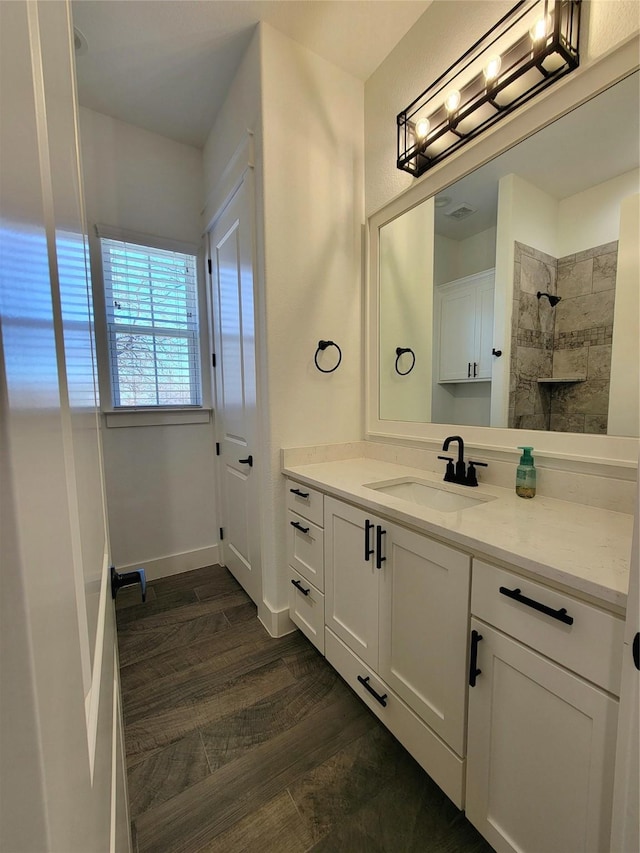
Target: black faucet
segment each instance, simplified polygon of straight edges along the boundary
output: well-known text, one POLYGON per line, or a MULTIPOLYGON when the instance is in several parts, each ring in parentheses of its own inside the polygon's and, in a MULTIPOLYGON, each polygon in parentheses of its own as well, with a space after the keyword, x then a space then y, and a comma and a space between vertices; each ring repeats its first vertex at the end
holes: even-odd
POLYGON ((449 448, 451 442, 458 442, 458 459, 455 465, 455 473, 453 481, 459 484, 466 484, 467 482, 466 467, 464 459, 464 443, 462 437, 458 436, 450 436, 445 439, 442 450, 446 452, 449 448))

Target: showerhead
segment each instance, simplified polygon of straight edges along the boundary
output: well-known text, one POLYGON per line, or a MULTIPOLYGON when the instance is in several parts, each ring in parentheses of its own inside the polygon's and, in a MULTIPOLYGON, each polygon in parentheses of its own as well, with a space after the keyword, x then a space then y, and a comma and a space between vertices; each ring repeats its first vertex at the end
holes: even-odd
POLYGON ((550 294, 546 292, 542 292, 538 291, 537 294, 538 301, 542 297, 547 297, 551 306, 551 307, 555 307, 561 299, 561 297, 550 294))

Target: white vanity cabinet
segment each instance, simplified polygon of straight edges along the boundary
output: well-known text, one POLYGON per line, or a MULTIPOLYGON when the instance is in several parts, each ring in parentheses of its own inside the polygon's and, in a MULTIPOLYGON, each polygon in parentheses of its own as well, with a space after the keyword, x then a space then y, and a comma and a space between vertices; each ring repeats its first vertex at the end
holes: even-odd
POLYGON ((289 615, 292 620, 315 646, 323 653, 325 649, 324 636, 325 607, 324 586, 324 558, 323 495, 318 491, 288 480, 286 484, 287 503, 286 534, 289 587, 289 615))
POLYGON ((614 763, 623 621, 616 616, 537 583, 479 561, 474 561, 471 606, 471 642, 469 682, 466 803, 466 815, 498 853, 580 853, 609 851, 614 763))
POLYGON ((438 325, 437 329, 438 347, 438 382, 467 382, 492 379, 492 354, 495 270, 491 269, 445 284, 436 289, 438 325))
POLYGON ((462 808, 462 797, 470 561, 469 556, 420 534, 332 498, 325 497, 326 656, 458 806, 462 808))

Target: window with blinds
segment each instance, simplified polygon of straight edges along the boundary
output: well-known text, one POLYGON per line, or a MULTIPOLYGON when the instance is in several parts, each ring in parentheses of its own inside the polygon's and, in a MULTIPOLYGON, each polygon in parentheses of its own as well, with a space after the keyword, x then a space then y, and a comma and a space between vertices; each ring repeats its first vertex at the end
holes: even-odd
POLYGON ((114 407, 201 406, 200 346, 199 342, 196 256, 184 254, 102 237, 101 243, 113 403, 114 407))

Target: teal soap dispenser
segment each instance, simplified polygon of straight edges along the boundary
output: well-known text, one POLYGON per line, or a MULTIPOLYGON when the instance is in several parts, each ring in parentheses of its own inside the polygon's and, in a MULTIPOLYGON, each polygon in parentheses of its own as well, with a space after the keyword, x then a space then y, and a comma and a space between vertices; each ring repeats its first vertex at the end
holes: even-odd
POLYGON ((536 471, 533 458, 531 454, 533 447, 525 446, 517 447, 523 451, 517 470, 516 479, 516 493, 519 497, 526 498, 533 498, 536 493, 536 471))

